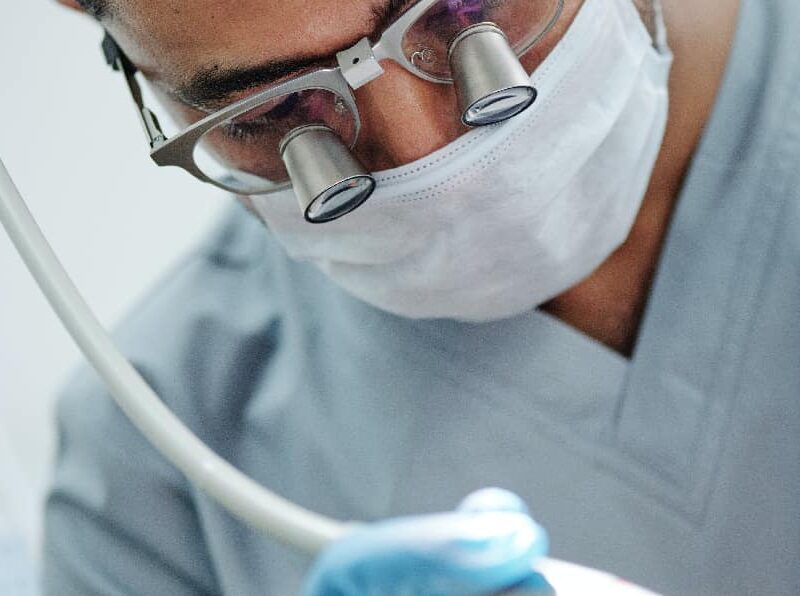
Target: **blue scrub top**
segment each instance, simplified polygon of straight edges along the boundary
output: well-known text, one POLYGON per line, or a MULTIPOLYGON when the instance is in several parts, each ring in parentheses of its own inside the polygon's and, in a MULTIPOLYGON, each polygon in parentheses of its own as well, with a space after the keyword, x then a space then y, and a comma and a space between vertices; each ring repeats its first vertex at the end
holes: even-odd
MULTIPOLYGON (((553 556, 604 569, 668 594, 800 594, 800 48, 800 3, 795 0, 744 0, 735 45, 720 97, 679 199, 633 357, 628 360, 541 311, 490 324, 406 320, 381 312, 345 294, 309 265, 292 262, 257 222, 237 208, 204 246, 169 274, 117 333, 122 347, 172 409, 205 441, 245 472, 299 504, 336 518, 366 520, 449 509, 474 488, 495 484, 519 492, 551 534, 553 556)), ((112 402, 93 372, 83 371, 70 385, 59 405, 60 444, 54 482, 47 506, 44 592, 54 595, 181 594, 280 595, 297 593, 310 561, 248 528, 192 487, 141 438, 112 402)))

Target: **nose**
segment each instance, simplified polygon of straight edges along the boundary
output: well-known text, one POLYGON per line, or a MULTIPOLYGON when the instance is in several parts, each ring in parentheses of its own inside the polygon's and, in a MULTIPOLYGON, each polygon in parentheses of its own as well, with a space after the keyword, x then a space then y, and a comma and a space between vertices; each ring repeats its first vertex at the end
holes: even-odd
POLYGON ((469 129, 461 123, 455 91, 452 85, 429 82, 414 75, 396 63, 388 61, 382 63, 384 74, 355 91, 355 95, 362 126, 355 152, 367 169, 373 171, 387 169, 407 164, 427 155, 451 142, 469 129))

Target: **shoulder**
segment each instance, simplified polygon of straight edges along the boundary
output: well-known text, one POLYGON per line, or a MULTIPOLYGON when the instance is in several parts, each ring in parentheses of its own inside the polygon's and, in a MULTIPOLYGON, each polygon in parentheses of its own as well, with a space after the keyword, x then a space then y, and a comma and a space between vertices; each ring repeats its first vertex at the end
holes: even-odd
POLYGON ((291 293, 293 265, 278 246, 273 243, 262 225, 237 205, 228 211, 210 235, 191 253, 165 274, 129 314, 115 332, 115 339, 124 353, 154 386, 156 391, 177 414, 204 417, 197 409, 212 409, 224 401, 229 408, 232 385, 241 384, 267 366, 280 341, 281 324, 291 293))
MULTIPOLYGON (((47 593, 108 593, 107 587, 120 577, 137 593, 201 594, 215 591, 214 581, 194 505, 194 492, 182 475, 156 452, 113 402, 100 378, 85 364, 68 383, 57 404, 58 453, 46 511, 45 582, 47 593), (127 561, 134 557, 141 561, 141 569, 131 568, 127 561), (151 559, 148 553, 160 553, 151 559)), ((235 424, 236 415, 255 390, 253 382, 269 364, 279 340, 285 290, 281 290, 280 269, 288 266, 281 252, 272 247, 261 225, 240 209, 231 211, 206 241, 167 273, 134 309, 114 334, 117 345, 171 410, 196 434, 212 445, 217 432, 235 424)))
POLYGON ((762 0, 741 0, 735 50, 736 56, 732 62, 739 67, 739 75, 743 77, 747 76, 763 93, 762 99, 770 106, 782 107, 798 101, 797 88, 800 83, 800 61, 798 57, 797 31, 800 26, 800 3, 795 0, 778 0, 766 2, 762 0))
MULTIPOLYGON (((293 266, 277 246, 272 245, 262 225, 239 207, 229 211, 215 229, 200 245, 162 276, 125 318, 113 334, 117 346, 169 408, 194 432, 207 442, 229 425, 257 391, 257 382, 283 344, 285 303, 291 299, 293 266)), ((60 440, 83 444, 88 449, 135 451, 144 463, 176 482, 174 472, 143 439, 114 403, 102 381, 88 363, 84 363, 69 381, 59 397, 57 412, 60 440)))
POLYGON ((718 95, 714 112, 708 124, 701 149, 696 156, 696 165, 727 172, 721 183, 729 190, 741 191, 747 185, 751 196, 763 203, 765 198, 785 202, 790 209, 799 202, 800 160, 800 62, 798 58, 797 31, 800 26, 800 3, 795 0, 741 0, 737 26, 723 84, 718 95))

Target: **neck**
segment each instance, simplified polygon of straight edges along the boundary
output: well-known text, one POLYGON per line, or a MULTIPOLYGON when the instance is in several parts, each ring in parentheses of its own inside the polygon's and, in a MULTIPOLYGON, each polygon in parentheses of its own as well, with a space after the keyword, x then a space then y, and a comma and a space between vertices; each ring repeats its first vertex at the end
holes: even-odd
POLYGON ((645 199, 629 236, 625 243, 587 279, 542 307, 546 311, 627 357, 632 353, 667 229, 687 170, 713 108, 727 62, 738 16, 739 0, 662 0, 670 44, 675 57, 670 79, 670 108, 666 133, 645 199))

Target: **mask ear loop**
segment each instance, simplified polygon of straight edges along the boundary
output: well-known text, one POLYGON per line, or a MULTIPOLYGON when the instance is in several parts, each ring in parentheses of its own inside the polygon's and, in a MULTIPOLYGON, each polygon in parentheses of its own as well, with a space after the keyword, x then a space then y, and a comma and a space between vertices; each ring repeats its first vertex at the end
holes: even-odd
POLYGON ((654 37, 655 46, 658 51, 663 54, 671 57, 672 53, 671 49, 669 45, 668 35, 664 18, 662 0, 652 0, 652 6, 655 32, 654 37))
POLYGON ((359 525, 354 523, 342 523, 302 508, 268 490, 241 472, 211 450, 170 411, 116 347, 80 294, 49 245, 9 175, 4 164, 0 159, 0 220, 20 255, 54 310, 74 340, 105 382, 112 396, 129 419, 157 450, 186 475, 189 480, 246 523, 273 536, 286 544, 314 554, 359 525))

